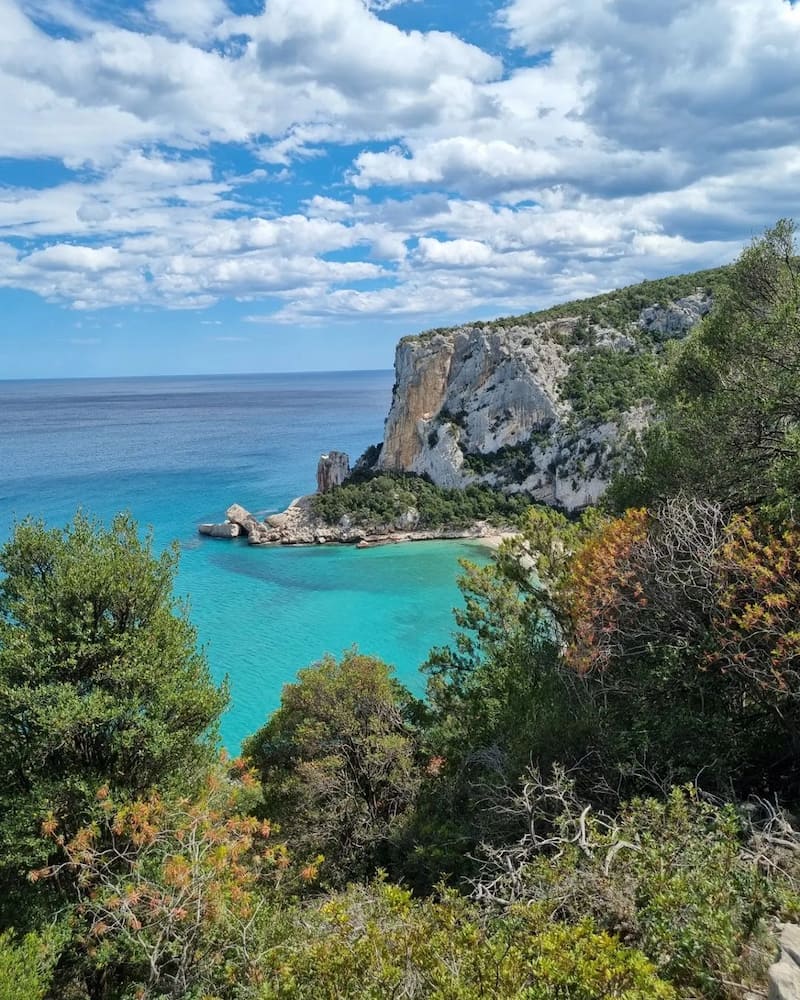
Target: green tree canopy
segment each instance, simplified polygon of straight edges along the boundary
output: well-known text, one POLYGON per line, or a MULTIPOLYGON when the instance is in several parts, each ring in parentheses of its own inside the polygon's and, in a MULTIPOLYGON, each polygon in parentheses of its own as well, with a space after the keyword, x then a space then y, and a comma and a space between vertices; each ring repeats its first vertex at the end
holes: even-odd
POLYGON ((677 350, 668 369, 661 394, 664 417, 646 437, 644 458, 617 484, 611 495, 619 508, 684 491, 719 501, 731 509, 766 503, 793 513, 800 486, 800 264, 794 223, 783 219, 744 252, 729 273, 729 287, 718 294, 714 311, 677 350))
POLYGON ((384 860, 387 844, 400 827, 404 812, 413 801, 420 779, 415 731, 409 721, 410 694, 393 678, 391 668, 378 659, 350 649, 339 662, 332 655, 299 672, 297 682, 284 687, 279 710, 244 744, 244 756, 252 761, 264 785, 267 816, 278 821, 297 855, 320 852, 328 863, 323 872, 339 883, 369 872, 384 860))
POLYGON ((0 551, 0 874, 11 880, 45 861, 49 848, 40 835, 41 822, 48 816, 69 837, 82 822, 99 788, 106 786, 118 797, 140 795, 155 787, 178 786, 195 781, 216 750, 216 724, 228 695, 212 683, 204 656, 197 651, 195 631, 172 593, 178 553, 173 548, 156 558, 151 537, 140 540, 135 523, 127 516, 118 516, 108 529, 79 513, 64 530, 48 529, 42 522, 26 521, 17 526, 10 541, 0 551))

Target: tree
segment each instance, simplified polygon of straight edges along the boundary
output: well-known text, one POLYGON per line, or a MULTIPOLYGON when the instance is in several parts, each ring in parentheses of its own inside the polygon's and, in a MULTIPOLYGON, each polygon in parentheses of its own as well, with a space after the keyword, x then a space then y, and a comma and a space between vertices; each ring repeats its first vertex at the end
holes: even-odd
POLYGON ((340 661, 330 656, 299 672, 297 682, 284 687, 280 706, 264 727, 246 741, 242 753, 253 763, 265 788, 266 811, 280 824, 294 854, 324 855, 324 874, 337 884, 370 872, 384 860, 391 840, 401 828, 405 812, 413 802, 421 777, 416 734, 409 718, 410 696, 392 676, 391 668, 378 659, 349 650, 340 661))
POLYGON ((108 529, 80 514, 62 531, 31 520, 18 524, 10 541, 0 549, 0 785, 0 879, 9 890, 25 872, 44 863, 53 845, 40 836, 40 824, 51 815, 68 838, 86 821, 98 788, 105 785, 119 799, 138 796, 160 787, 188 787, 214 758, 217 742, 215 725, 228 695, 212 683, 204 656, 196 648, 196 633, 172 593, 177 557, 175 548, 155 557, 151 535, 140 540, 134 522, 127 516, 116 517, 108 529))
POLYGON ((675 768, 671 777, 692 778, 702 769, 705 783, 733 784, 750 792, 766 784, 784 784, 797 750, 798 696, 800 689, 800 536, 796 530, 749 511, 729 517, 719 503, 677 496, 650 512, 632 510, 608 524, 578 547, 567 566, 558 593, 561 620, 566 623, 564 658, 571 668, 588 679, 596 703, 602 703, 607 745, 616 744, 616 754, 648 755, 656 769, 675 768))
POLYGON ((729 510, 767 502, 794 517, 800 485, 800 264, 794 223, 783 219, 745 250, 729 273, 729 288, 719 294, 711 315, 676 351, 666 374, 661 395, 663 417, 645 437, 645 458, 617 483, 612 495, 618 506, 649 502, 682 491, 719 501, 729 510))

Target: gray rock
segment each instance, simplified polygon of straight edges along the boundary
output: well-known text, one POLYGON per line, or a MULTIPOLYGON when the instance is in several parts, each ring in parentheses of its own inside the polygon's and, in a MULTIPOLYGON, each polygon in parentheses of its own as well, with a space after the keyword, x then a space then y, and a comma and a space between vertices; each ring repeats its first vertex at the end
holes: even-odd
POLYGON ((784 924, 780 938, 780 944, 782 949, 791 960, 800 968, 800 926, 793 924, 784 924))
POLYGON ((198 526, 198 530, 201 535, 217 538, 228 539, 239 537, 241 530, 239 524, 228 521, 220 524, 202 524, 198 526))
MULTIPOLYGON (((575 358, 588 348, 575 343, 576 328, 587 321, 576 316, 512 326, 467 326, 400 341, 395 358, 396 383, 377 469, 428 475, 437 486, 462 487, 478 482, 511 492, 525 492, 538 501, 574 512, 598 501, 609 485, 624 439, 639 435, 647 424, 653 407, 646 401, 600 426, 581 425, 577 434, 574 414, 562 386, 575 358)), ((659 339, 683 335, 711 309, 712 297, 700 291, 671 304, 643 310, 638 324, 659 339)), ((621 353, 639 349, 632 325, 620 330, 593 324, 586 342, 621 353)))
POLYGON ((239 527, 242 533, 247 536, 249 544, 253 545, 264 544, 272 540, 272 533, 267 525, 261 521, 240 505, 234 503, 226 512, 227 519, 239 527))
POLYGON ((710 311, 713 303, 712 297, 705 292, 699 291, 694 294, 663 306, 657 303, 643 310, 640 314, 638 322, 639 327, 659 340, 683 337, 710 311))
POLYGON ((781 951, 779 960, 771 966, 768 975, 769 985, 768 1000, 800 1000, 800 927, 792 924, 785 924, 781 932, 780 939, 781 951))
POLYGON ((338 486, 342 485, 350 473, 350 466, 348 454, 338 451, 332 451, 327 454, 321 454, 317 469, 317 493, 325 493, 338 486))

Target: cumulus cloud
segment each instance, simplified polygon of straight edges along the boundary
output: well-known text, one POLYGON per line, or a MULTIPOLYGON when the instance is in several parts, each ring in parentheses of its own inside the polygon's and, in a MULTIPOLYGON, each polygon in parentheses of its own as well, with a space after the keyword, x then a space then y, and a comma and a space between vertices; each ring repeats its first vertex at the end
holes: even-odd
POLYGON ((382 15, 395 0, 268 0, 256 13, 237 15, 224 0, 144 0, 141 8, 94 17, 80 8, 0 0, 0 154, 29 166, 0 188, 0 286, 22 288, 78 309, 145 304, 174 308, 204 308, 224 298, 279 301, 277 312, 252 311, 254 320, 309 322, 336 317, 429 317, 528 308, 668 272, 731 260, 743 241, 781 215, 797 214, 800 185, 800 7, 785 0, 574 0, 497 0, 491 53, 449 31, 402 30, 382 15), (64 169, 51 184, 34 180, 37 160, 61 161, 64 169))

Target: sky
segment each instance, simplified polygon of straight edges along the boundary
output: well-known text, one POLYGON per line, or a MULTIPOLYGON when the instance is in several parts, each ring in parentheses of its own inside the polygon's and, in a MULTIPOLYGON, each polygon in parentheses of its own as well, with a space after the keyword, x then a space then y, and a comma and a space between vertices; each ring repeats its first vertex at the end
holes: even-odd
POLYGON ((534 309, 642 280, 728 262, 756 235, 781 217, 800 217, 800 6, 785 0, 264 0, 0 0, 0 378, 389 368, 398 337, 428 328, 534 309))

